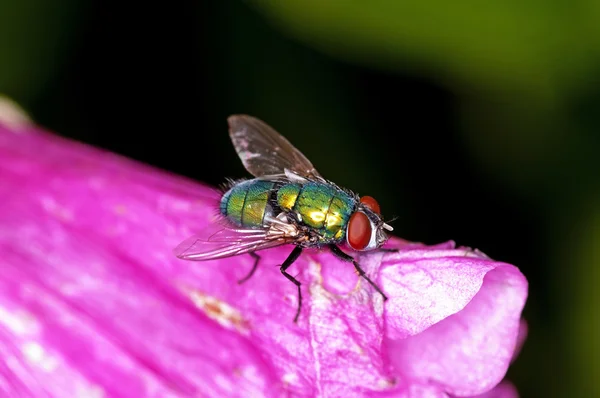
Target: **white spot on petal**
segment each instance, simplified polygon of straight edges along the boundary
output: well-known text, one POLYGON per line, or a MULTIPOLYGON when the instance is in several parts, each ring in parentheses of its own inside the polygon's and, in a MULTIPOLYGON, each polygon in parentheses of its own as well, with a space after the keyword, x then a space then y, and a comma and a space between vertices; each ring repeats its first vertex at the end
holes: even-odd
POLYGON ((79 385, 77 388, 76 393, 76 397, 79 398, 104 398, 105 396, 104 390, 100 387, 93 385, 95 386, 85 386, 79 385))
POLYGON ((42 346, 36 342, 29 342, 24 344, 23 343, 22 351, 26 360, 30 363, 34 365, 47 372, 51 372, 57 368, 59 363, 57 359, 52 357, 47 354, 42 346))
POLYGON ((283 375, 282 380, 285 384, 293 384, 298 382, 298 377, 296 374, 292 373, 287 373, 283 375))
POLYGON ((23 348, 23 352, 28 360, 32 362, 39 362, 42 360, 44 353, 43 349, 40 345, 36 343, 30 342, 31 343, 26 343, 23 348))
POLYGON ((23 311, 18 311, 12 312, 0 307, 0 323, 6 327, 12 332, 18 335, 32 335, 38 333, 40 329, 40 327, 33 315, 23 311))

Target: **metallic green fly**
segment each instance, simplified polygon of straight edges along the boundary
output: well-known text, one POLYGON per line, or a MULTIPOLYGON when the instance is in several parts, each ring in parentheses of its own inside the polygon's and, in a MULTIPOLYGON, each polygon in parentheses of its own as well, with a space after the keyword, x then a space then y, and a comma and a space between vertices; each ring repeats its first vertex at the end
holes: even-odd
POLYGON ((393 231, 392 227, 384 222, 377 201, 369 196, 359 196, 323 178, 306 157, 271 127, 256 118, 245 115, 233 115, 228 118, 230 138, 244 166, 255 178, 232 182, 227 185, 221 197, 219 207, 221 219, 201 233, 186 240, 175 249, 175 254, 181 259, 203 261, 245 254, 251 254, 255 260, 250 272, 240 283, 249 279, 257 268, 260 258, 255 252, 261 250, 287 244, 296 246, 280 267, 282 274, 298 288, 298 308, 293 322, 298 320, 302 304, 301 283, 286 271, 306 248, 329 248, 334 255, 345 261, 352 262, 357 272, 387 300, 385 294, 365 273, 357 261, 338 247, 345 242, 355 251, 380 250, 388 238, 386 231, 393 231))

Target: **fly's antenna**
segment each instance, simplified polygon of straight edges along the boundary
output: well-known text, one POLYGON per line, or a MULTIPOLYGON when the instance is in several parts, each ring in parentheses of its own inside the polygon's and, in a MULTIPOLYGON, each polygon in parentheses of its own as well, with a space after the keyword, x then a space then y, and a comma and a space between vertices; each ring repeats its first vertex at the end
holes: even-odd
POLYGON ((393 218, 387 221, 385 221, 386 224, 390 224, 399 219, 399 216, 394 216, 393 218))
POLYGON ((388 223, 391 223, 399 218, 397 215, 396 217, 394 217, 388 221, 384 222, 382 226, 384 229, 390 232, 394 231, 393 230, 393 227, 388 223))

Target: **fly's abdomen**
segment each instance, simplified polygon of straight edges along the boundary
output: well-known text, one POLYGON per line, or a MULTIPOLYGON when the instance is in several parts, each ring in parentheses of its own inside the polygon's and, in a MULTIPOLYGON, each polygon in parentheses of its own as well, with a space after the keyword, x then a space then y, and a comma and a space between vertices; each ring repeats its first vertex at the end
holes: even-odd
POLYGON ((259 227, 263 225, 265 214, 270 211, 268 201, 275 184, 273 182, 261 180, 248 180, 235 185, 228 191, 223 196, 220 203, 220 213, 236 224, 245 227, 259 227))
POLYGON ((355 202, 353 198, 344 192, 329 184, 317 183, 309 183, 304 185, 294 184, 288 184, 284 185, 278 189, 277 200, 278 205, 285 211, 294 212, 299 215, 302 223, 317 230, 327 240, 335 240, 343 238, 345 231, 345 227, 352 212, 355 206, 355 202))

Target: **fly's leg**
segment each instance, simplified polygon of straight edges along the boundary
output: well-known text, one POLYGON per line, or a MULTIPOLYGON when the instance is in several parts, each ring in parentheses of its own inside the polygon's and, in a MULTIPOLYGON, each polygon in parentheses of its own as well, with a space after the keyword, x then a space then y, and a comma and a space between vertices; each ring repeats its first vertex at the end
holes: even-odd
POLYGON ((253 257, 255 261, 254 262, 251 271, 243 278, 239 280, 238 279, 238 284, 241 284, 245 282, 252 277, 257 268, 258 264, 260 260, 260 256, 253 252, 248 253, 253 257))
POLYGON ((302 247, 296 246, 287 258, 281 265, 280 270, 283 275, 290 281, 296 285, 298 290, 298 308, 296 314, 294 318, 294 322, 297 323, 298 318, 300 314, 302 303, 301 287, 301 283, 291 275, 285 271, 297 260, 300 255, 302 251, 302 247))
POLYGON ((355 261, 353 257, 345 253, 335 245, 330 245, 329 247, 334 255, 343 261, 352 262, 355 268, 359 275, 365 279, 375 290, 380 293, 384 300, 384 301, 388 299, 386 295, 382 291, 366 274, 364 270, 361 267, 359 263, 355 261))

